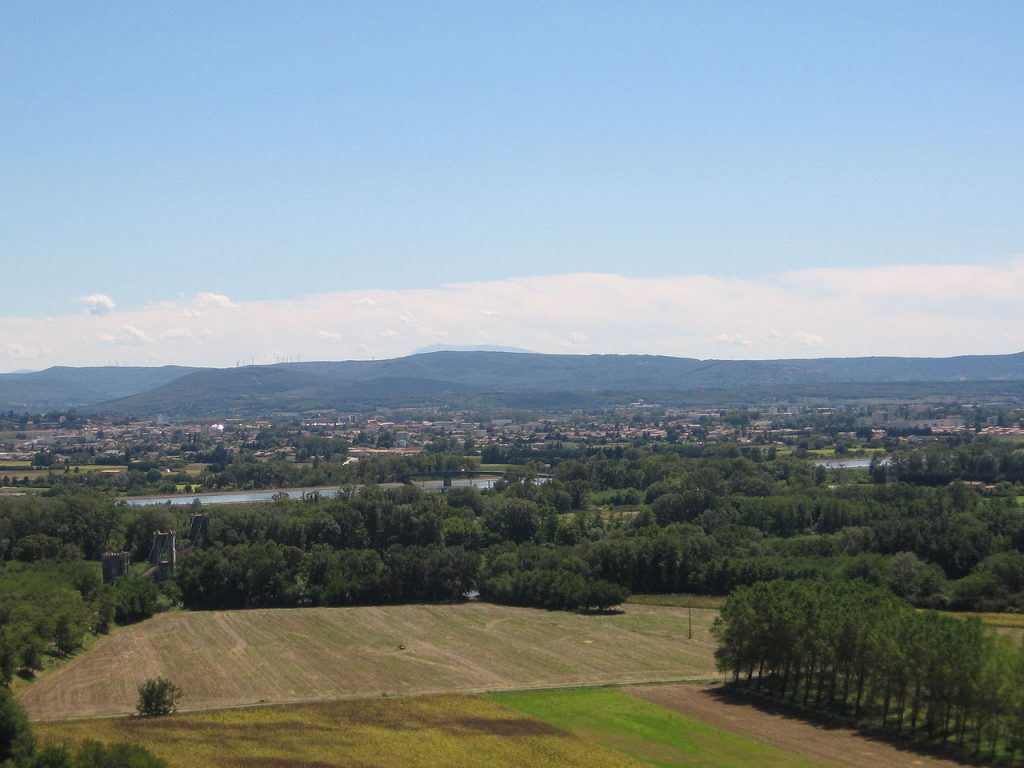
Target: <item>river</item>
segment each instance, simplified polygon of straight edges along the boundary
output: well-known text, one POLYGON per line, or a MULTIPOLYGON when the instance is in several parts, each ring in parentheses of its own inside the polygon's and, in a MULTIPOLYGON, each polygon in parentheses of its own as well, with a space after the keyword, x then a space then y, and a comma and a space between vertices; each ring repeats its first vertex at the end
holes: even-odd
MULTIPOLYGON (((829 469, 849 469, 870 468, 872 458, 854 458, 852 459, 835 459, 824 461, 818 461, 814 462, 815 466, 820 466, 829 469)), ((891 459, 887 457, 879 459, 879 464, 884 465, 891 463, 891 459)))
MULTIPOLYGON (((323 496, 331 496, 354 486, 324 486, 304 488, 290 488, 167 495, 125 498, 124 501, 131 506, 168 505, 188 505, 198 501, 203 505, 261 502, 272 500, 275 495, 283 494, 292 499, 298 499, 313 493, 323 496)), ((495 476, 481 476, 473 478, 462 478, 452 479, 450 486, 445 486, 443 480, 430 480, 413 482, 412 484, 426 491, 440 491, 447 487, 454 488, 475 488, 483 490, 493 488, 495 483, 502 478, 495 476)), ((397 484, 385 484, 380 487, 398 487, 397 484)))

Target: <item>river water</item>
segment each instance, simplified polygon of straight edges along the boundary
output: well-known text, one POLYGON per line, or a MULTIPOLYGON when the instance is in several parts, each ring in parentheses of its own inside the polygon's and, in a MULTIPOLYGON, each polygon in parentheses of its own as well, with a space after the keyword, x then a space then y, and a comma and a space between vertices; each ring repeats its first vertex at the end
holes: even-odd
MULTIPOLYGON (((871 458, 856 458, 852 459, 835 459, 824 461, 818 461, 814 462, 815 466, 821 466, 830 469, 846 469, 869 468, 871 464, 871 458)), ((879 460, 879 464, 886 465, 892 461, 888 458, 883 458, 879 460)))
MULTIPOLYGON (((322 496, 332 496, 352 486, 324 486, 307 488, 274 489, 212 493, 182 494, 128 498, 124 500, 129 506, 170 505, 189 505, 197 500, 203 505, 261 502, 272 500, 275 495, 283 494, 292 499, 299 499, 314 492, 322 496)), ((474 478, 460 478, 451 480, 450 488, 476 488, 482 490, 493 488, 495 483, 502 478, 495 476, 483 476, 474 478)), ((441 491, 446 487, 443 480, 427 480, 412 483, 417 487, 429 491, 441 491)), ((380 487, 397 487, 386 484, 380 487)))

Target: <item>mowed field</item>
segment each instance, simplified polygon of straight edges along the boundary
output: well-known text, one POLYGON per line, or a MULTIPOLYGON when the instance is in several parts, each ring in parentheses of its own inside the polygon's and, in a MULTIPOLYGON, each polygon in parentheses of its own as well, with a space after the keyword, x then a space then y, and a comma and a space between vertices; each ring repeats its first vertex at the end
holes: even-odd
POLYGON ((596 768, 626 768, 649 765, 695 768, 821 768, 821 764, 716 727, 612 688, 560 691, 539 691, 474 697, 457 695, 399 699, 383 699, 214 711, 151 719, 119 718, 44 724, 36 728, 42 740, 75 744, 85 738, 130 741, 144 745, 173 766, 263 768, 274 766, 349 766, 391 768, 413 766, 585 766, 596 768))
POLYGON ((19 698, 32 719, 45 720, 133 713, 139 684, 150 677, 169 677, 184 690, 181 710, 202 710, 258 704, 652 681, 714 679, 713 642, 709 631, 717 611, 693 608, 693 639, 687 639, 687 608, 625 604, 621 613, 589 615, 469 603, 465 604, 168 613, 119 630, 100 640, 89 652, 19 691, 19 698))
POLYGON ((596 744, 621 752, 649 765, 697 768, 819 768, 823 765, 776 747, 682 715, 674 710, 628 694, 618 689, 579 690, 493 694, 493 699, 579 737, 588 743, 596 744))
POLYGON ((118 718, 37 725, 36 734, 43 741, 74 744, 86 738, 108 741, 129 741, 143 745, 176 768, 370 768, 420 768, 478 766, 531 766, 535 768, 560 768, 564 766, 586 766, 590 768, 638 768, 643 765, 620 752, 576 736, 482 697, 446 696, 429 698, 369 700, 214 711, 151 719, 118 718))
MULTIPOLYGON (((888 768, 955 768, 963 763, 903 748, 897 744, 870 738, 851 728, 839 725, 821 725, 790 715, 783 715, 757 706, 731 695, 725 690, 694 685, 661 685, 624 688, 624 692, 703 723, 712 728, 723 730, 744 741, 755 741, 828 768, 862 768, 866 766, 884 766, 888 768)), ((755 760, 751 765, 769 765, 755 760)))
POLYGON ((174 766, 193 768, 359 767, 402 768, 436 766, 501 766, 623 768, 653 765, 668 768, 859 768, 866 765, 893 768, 949 768, 955 764, 873 741, 841 728, 827 728, 722 699, 715 691, 695 686, 668 685, 620 689, 606 688, 379 699, 222 710, 154 718, 112 718, 36 724, 36 734, 43 740, 73 745, 86 738, 140 743, 174 766))

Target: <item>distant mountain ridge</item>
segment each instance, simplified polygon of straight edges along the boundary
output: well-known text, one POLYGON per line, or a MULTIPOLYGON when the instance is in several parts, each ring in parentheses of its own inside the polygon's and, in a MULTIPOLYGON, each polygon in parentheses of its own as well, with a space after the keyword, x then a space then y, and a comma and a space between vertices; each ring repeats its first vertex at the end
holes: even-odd
POLYGON ((180 366, 142 367, 117 366, 81 367, 56 366, 44 370, 25 373, 0 374, 0 406, 5 410, 59 410, 83 407, 151 390, 175 379, 201 369, 180 366))
POLYGON ((219 369, 166 366, 158 368, 126 367, 80 368, 56 367, 33 373, 0 375, 0 409, 49 410, 75 408, 88 411, 144 416, 162 413, 181 416, 226 413, 292 412, 312 409, 350 408, 357 404, 444 403, 451 399, 498 398, 503 402, 544 402, 544 395, 558 402, 592 401, 596 395, 641 397, 645 395, 690 392, 757 392, 758 397, 778 396, 788 391, 834 390, 850 391, 850 385, 903 385, 902 392, 917 384, 972 385, 997 392, 1001 381, 1012 392, 1024 391, 1024 354, 927 358, 879 357, 771 360, 761 361, 707 360, 647 355, 566 355, 495 351, 437 351, 388 360, 287 363, 219 369))

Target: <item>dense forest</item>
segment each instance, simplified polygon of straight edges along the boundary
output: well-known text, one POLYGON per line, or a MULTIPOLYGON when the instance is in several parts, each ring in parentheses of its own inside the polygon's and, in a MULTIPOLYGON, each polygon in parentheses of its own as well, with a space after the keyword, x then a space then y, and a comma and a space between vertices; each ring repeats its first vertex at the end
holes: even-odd
MULTIPOLYGON (((1009 441, 958 439, 900 451, 862 471, 829 470, 802 457, 755 446, 640 445, 567 450, 553 457, 542 478, 536 462, 517 466, 492 491, 458 488, 435 494, 408 484, 386 489, 372 485, 439 469, 457 471, 466 459, 455 451, 363 460, 347 467, 347 491, 338 495, 216 507, 127 507, 106 491, 61 484, 42 495, 0 498, 0 671, 4 680, 39 667, 42 653, 69 653, 90 633, 176 605, 194 609, 363 604, 471 598, 560 609, 609 608, 631 593, 688 592, 723 595, 770 579, 862 580, 918 607, 992 611, 1024 609, 1024 510, 1017 498, 1024 472, 1024 449, 1009 441), (185 553, 178 561, 174 580, 161 587, 137 575, 102 585, 97 562, 104 551, 127 550, 135 564, 147 560, 154 530, 187 530, 189 515, 198 508, 209 514, 211 546, 185 553)), ((222 476, 250 471, 248 463, 223 457, 222 476)))

